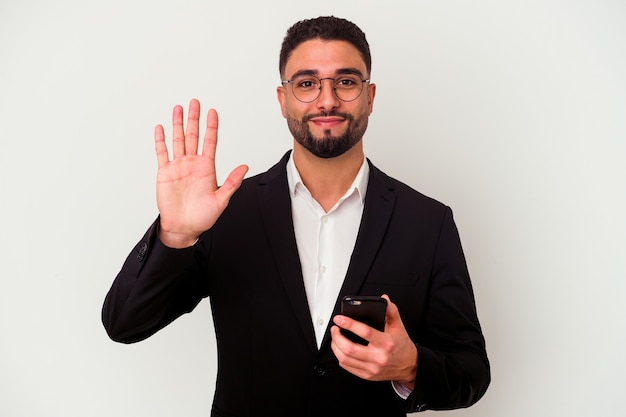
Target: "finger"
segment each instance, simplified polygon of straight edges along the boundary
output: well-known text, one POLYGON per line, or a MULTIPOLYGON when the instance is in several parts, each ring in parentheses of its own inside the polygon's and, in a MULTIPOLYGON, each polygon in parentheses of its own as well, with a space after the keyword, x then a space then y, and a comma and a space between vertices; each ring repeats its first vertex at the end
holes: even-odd
POLYGON ((187 122, 187 126, 185 134, 185 153, 188 155, 196 155, 198 150, 199 130, 200 107, 200 103, 197 99, 193 99, 190 101, 187 122))
POLYGON ((217 112, 215 109, 210 109, 207 114, 206 128, 203 145, 202 151, 202 155, 214 160, 216 151, 218 136, 218 132, 219 120, 217 112))
POLYGON ((375 329, 363 323, 343 315, 338 315, 333 318, 334 323, 341 328, 347 330, 368 341, 368 342, 372 342, 376 336, 379 332, 375 329))
POLYGON ((330 333, 331 331, 331 346, 340 361, 344 362, 350 358, 355 358, 355 355, 358 355, 359 350, 365 348, 363 345, 357 344, 353 342, 349 339, 341 332, 342 328, 335 326, 331 326, 330 333))
POLYGON ((387 380, 391 379, 384 374, 384 370, 390 360, 389 356, 371 343, 367 346, 365 346, 353 343, 342 335, 339 328, 336 325, 331 328, 331 348, 337 359, 340 366, 347 371, 363 379, 372 380, 387 380))
POLYGON ((183 122, 183 109, 180 105, 176 105, 173 110, 172 120, 173 130, 173 158, 183 157, 185 153, 185 138, 183 122))
POLYGON ((364 360, 367 356, 367 347, 352 342, 341 333, 340 328, 336 326, 331 326, 331 347, 342 368, 347 369, 351 369, 350 371, 358 369, 367 369, 367 364, 364 360))
POLYGON ((242 182, 244 177, 248 170, 248 165, 240 165, 232 171, 217 192, 227 202, 237 189, 238 189, 242 182))
POLYGON ((400 316, 399 311, 397 307, 390 299, 388 295, 384 294, 381 297, 386 299, 388 303, 387 302, 386 319, 386 327, 395 325, 402 322, 400 316))
POLYGON ((155 144, 155 148, 158 166, 160 168, 167 164, 169 161, 168 152, 165 140, 164 130, 162 125, 157 125, 154 132, 155 144))
POLYGON ((367 348, 367 346, 356 343, 350 340, 341 330, 348 330, 338 326, 331 326, 331 333, 332 343, 330 344, 335 344, 338 349, 345 355, 352 357, 363 353, 363 350, 367 348))

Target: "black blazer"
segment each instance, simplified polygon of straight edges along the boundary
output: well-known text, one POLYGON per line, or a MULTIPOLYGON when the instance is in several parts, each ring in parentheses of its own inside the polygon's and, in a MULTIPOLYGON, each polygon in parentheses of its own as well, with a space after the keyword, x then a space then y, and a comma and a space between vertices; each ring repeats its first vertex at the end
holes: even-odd
POLYGON ((450 209, 384 174, 370 163, 370 175, 362 221, 348 270, 338 300, 345 295, 388 295, 398 306, 405 327, 419 349, 415 391, 406 401, 399 398, 389 382, 371 382, 359 379, 340 368, 331 348, 328 330, 318 351, 307 302, 293 227, 286 172, 287 153, 279 163, 264 173, 245 180, 216 224, 191 248, 177 250, 165 247, 157 237, 158 219, 130 254, 106 297, 101 318, 112 340, 129 343, 145 339, 181 315, 194 309, 202 298, 210 296, 218 347, 218 372, 212 416, 326 416, 351 414, 357 416, 404 416, 407 411, 468 407, 482 397, 490 381, 490 371, 469 277, 457 230, 450 209))

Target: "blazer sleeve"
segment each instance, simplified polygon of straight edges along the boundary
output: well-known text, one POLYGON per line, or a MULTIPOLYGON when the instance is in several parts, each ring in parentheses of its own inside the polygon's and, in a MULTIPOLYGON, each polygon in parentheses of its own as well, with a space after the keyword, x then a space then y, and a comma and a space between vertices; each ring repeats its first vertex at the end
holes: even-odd
POLYGON ((472 287, 458 232, 450 208, 446 207, 434 256, 424 321, 417 344, 418 354, 418 365, 414 390, 407 400, 409 411, 422 411, 428 409, 448 409, 468 407, 476 402, 484 395, 490 382, 490 367, 486 352, 484 339, 477 315, 472 287))
POLYGON ((102 313, 102 321, 110 338, 121 343, 132 343, 145 339, 164 327, 181 315, 192 311, 202 299, 208 295, 208 282, 203 254, 205 240, 203 236, 192 248, 178 249, 168 248, 159 241, 158 234, 158 218, 128 256, 105 298, 102 313))

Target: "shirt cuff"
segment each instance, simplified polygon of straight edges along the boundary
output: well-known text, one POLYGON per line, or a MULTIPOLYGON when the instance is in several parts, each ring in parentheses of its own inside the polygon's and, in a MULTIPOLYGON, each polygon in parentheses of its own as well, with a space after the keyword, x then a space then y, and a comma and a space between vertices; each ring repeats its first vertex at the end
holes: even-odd
POLYGON ((412 392, 413 391, 401 384, 395 381, 391 381, 392 386, 394 390, 398 396, 405 400, 411 395, 412 392))

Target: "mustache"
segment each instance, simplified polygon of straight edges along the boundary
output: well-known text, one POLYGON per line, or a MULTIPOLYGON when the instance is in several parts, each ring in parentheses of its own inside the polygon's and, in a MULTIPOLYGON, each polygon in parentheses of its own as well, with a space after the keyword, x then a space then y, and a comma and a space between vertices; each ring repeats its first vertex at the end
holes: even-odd
POLYGON ((312 119, 318 117, 341 117, 348 120, 352 121, 354 118, 352 114, 333 111, 332 111, 330 112, 322 112, 314 114, 309 114, 304 116, 302 120, 302 122, 307 122, 312 119))

